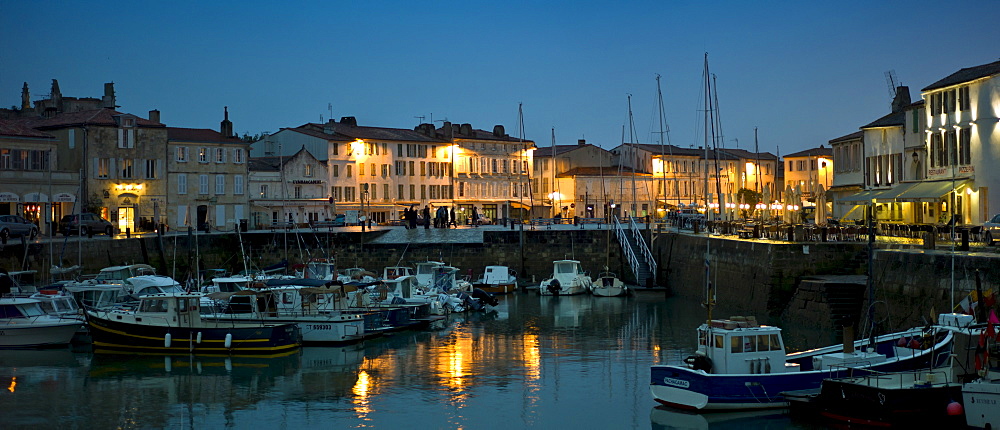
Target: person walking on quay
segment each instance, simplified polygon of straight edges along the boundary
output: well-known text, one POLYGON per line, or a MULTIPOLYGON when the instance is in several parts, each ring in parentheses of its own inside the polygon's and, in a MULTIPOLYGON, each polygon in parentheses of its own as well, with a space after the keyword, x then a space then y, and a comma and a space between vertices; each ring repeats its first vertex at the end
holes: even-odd
POLYGON ((478 227, 479 223, 479 216, 478 211, 476 206, 472 206, 472 222, 473 226, 478 227))
POLYGON ((408 224, 408 229, 416 229, 417 213, 415 208, 412 206, 407 210, 408 224))
POLYGON ((457 228, 457 222, 456 215, 454 207, 451 207, 450 212, 450 225, 454 227, 455 228, 457 228))
POLYGON ((425 229, 429 229, 430 223, 430 211, 429 206, 425 206, 423 210, 423 221, 424 227, 425 229))

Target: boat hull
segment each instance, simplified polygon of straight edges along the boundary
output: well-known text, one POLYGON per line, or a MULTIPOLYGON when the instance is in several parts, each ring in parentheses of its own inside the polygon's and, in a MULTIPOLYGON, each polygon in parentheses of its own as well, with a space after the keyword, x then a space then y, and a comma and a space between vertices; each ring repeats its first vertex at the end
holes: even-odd
POLYGON ((25 348, 64 345, 69 344, 78 330, 86 324, 81 320, 56 320, 52 322, 28 324, 9 324, 0 326, 0 348, 25 348))
MULTIPOLYGON (((822 382, 822 388, 819 395, 804 407, 827 419, 846 423, 888 427, 905 425, 910 426, 921 426, 933 424, 953 424, 946 427, 955 428, 961 426, 964 416, 948 416, 947 409, 949 404, 961 398, 961 386, 957 384, 948 384, 922 388, 908 387, 903 388, 874 386, 852 383, 850 379, 844 380, 826 380, 822 382)), ((892 380, 891 374, 880 378, 892 380)))
POLYGON ((303 344, 328 344, 333 345, 354 343, 374 336, 366 336, 364 320, 361 316, 336 316, 324 317, 320 316, 314 317, 309 316, 295 317, 254 317, 253 315, 222 314, 202 316, 204 319, 212 321, 224 321, 245 322, 260 321, 270 324, 296 324, 301 332, 303 344))
POLYGON ((964 384, 962 391, 963 403, 965 411, 966 424, 970 427, 975 428, 991 428, 995 429, 1000 428, 1000 383, 996 382, 981 381, 964 384))
POLYGON ((299 329, 294 324, 276 325, 247 325, 239 323, 217 323, 205 322, 201 325, 188 327, 172 327, 117 321, 99 316, 92 312, 88 312, 88 324, 95 349, 118 351, 165 354, 228 355, 279 355, 299 348, 301 337, 299 329))
POLYGON ((493 284, 489 284, 479 283, 473 284, 473 287, 480 289, 492 295, 499 295, 508 294, 513 292, 517 290, 517 286, 516 281, 515 283, 493 284))
MULTIPOLYGON (((655 401, 661 404, 681 409, 694 410, 728 410, 782 408, 788 406, 788 401, 780 393, 791 391, 818 389, 824 379, 849 376, 851 369, 807 370, 795 372, 755 374, 711 374, 679 365, 653 365, 651 369, 650 391, 655 401)), ((912 336, 921 331, 915 330, 877 337, 876 352, 892 354, 892 359, 868 366, 860 365, 854 368, 890 372, 913 370, 930 366, 939 367, 946 364, 954 339, 949 331, 931 348, 907 355, 895 355, 894 344, 899 338, 912 336)), ((788 354, 786 362, 808 365, 815 356, 842 351, 842 344, 804 353, 788 354)), ((861 340, 855 346, 861 348, 861 340)))

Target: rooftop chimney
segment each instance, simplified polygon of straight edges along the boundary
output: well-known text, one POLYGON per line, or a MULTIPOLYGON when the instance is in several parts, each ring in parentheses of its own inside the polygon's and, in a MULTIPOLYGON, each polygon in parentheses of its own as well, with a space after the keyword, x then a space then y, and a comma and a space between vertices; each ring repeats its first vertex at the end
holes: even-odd
POLYGON ((460 128, 461 134, 467 136, 471 136, 473 133, 471 124, 467 123, 463 123, 460 128))
POLYGON ((356 117, 350 116, 346 116, 341 118, 340 123, 343 125, 347 125, 355 127, 358 125, 357 122, 356 117))
POLYGON ((156 110, 150 110, 149 113, 149 120, 156 123, 160 123, 160 111, 156 110))
POLYGON ((102 99, 102 105, 104 108, 115 109, 116 107, 116 100, 114 88, 114 82, 104 83, 104 95, 102 99))
POLYGON ((503 125, 495 125, 493 129, 493 135, 496 137, 503 137, 507 134, 505 134, 505 130, 503 125))
POLYGON ((579 146, 583 146, 586 145, 586 140, 584 139, 578 139, 578 144, 579 146))
POLYGON ((21 110, 25 111, 31 109, 30 102, 30 98, 28 85, 25 81, 22 90, 22 97, 21 110))
POLYGON ((893 113, 902 111, 904 108, 911 104, 911 100, 909 90, 907 86, 900 86, 896 88, 896 94, 892 102, 891 107, 891 111, 893 113))
POLYGON ((228 108, 226 105, 224 108, 224 120, 220 124, 220 132, 223 136, 228 137, 233 137, 233 126, 232 122, 228 119, 228 108))
POLYGON ((455 129, 452 124, 448 121, 444 121, 442 125, 442 129, 444 134, 444 140, 452 140, 454 135, 455 129))

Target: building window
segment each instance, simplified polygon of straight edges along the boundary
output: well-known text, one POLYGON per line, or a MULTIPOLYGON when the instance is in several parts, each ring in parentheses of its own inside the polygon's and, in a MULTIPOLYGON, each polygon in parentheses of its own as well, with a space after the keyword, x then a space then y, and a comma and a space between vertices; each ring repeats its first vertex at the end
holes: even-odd
POLYGON ((224 163, 225 161, 225 149, 223 148, 216 148, 215 155, 215 163, 220 164, 224 163))
POLYGON ((225 193, 225 175, 216 175, 215 179, 215 195, 221 195, 225 193))
POLYGON ((359 170, 359 176, 364 176, 366 172, 365 169, 365 164, 363 163, 358 163, 358 168, 359 166, 358 172, 359 170))
POLYGON ((397 198, 401 200, 405 198, 404 195, 404 185, 400 184, 398 186, 397 192, 398 190, 397 198))
POLYGON ((387 164, 382 164, 381 167, 381 176, 383 177, 387 177, 389 174, 389 165, 387 164))
POLYGON ((410 161, 408 162, 409 174, 410 176, 414 176, 415 174, 415 170, 414 165, 415 167, 415 163, 414 161, 410 161))
POLYGON ((188 148, 185 146, 176 147, 175 154, 176 152, 176 161, 181 162, 188 162, 188 148))
MULTIPOLYGON (((126 128, 118 129, 118 148, 135 148, 135 130, 130 127, 126 128)), ((127 119, 123 122, 131 122, 131 119, 127 119)))
POLYGON ((409 193, 411 201, 416 199, 415 190, 415 186, 414 184, 410 184, 409 187, 409 193))
POLYGON ((304 177, 312 177, 313 175, 313 171, 312 167, 314 167, 310 164, 306 164, 302 167, 304 167, 304 177))
POLYGON ((420 163, 420 175, 423 176, 427 176, 426 162, 422 161, 420 163))
POLYGON ((352 165, 348 164, 347 166, 346 164, 346 177, 350 178, 351 176, 352 178, 352 165))
POLYGON ((199 194, 203 195, 207 195, 209 192, 208 179, 208 175, 203 174, 199 176, 199 194))
POLYGON ((967 111, 971 109, 970 90, 970 86, 965 86, 958 89, 958 101, 959 109, 963 111, 967 111))
POLYGON ((389 184, 383 184, 383 195, 386 200, 390 199, 389 184))
POLYGON ((178 174, 177 190, 178 194, 187 194, 187 178, 185 173, 178 174))
POLYGON ((156 179, 156 159, 146 159, 145 162, 145 179, 156 179))
POLYGON ((962 128, 959 133, 959 146, 958 150, 959 156, 959 165, 967 165, 971 164, 971 128, 966 128, 962 128))
POLYGON ((241 149, 234 149, 233 152, 233 162, 236 164, 240 164, 244 163, 244 151, 241 149))
POLYGON ((334 164, 332 167, 333 167, 333 177, 339 177, 339 165, 334 164))
POLYGON ((300 185, 295 185, 293 191, 293 198, 298 199, 302 199, 302 186, 300 185))
POLYGON ((420 196, 421 200, 426 200, 427 198, 427 186, 422 184, 420 187, 420 196))
POLYGON ((260 190, 259 194, 260 198, 267 198, 268 192, 268 186, 267 184, 263 184, 261 185, 260 186, 260 190))
MULTIPOLYGON (((100 179, 105 179, 109 178, 110 170, 111 170, 110 165, 110 159, 105 158, 98 159, 97 177, 100 179)), ((4 155, 8 155, 9 159, 9 153, 4 155)))
POLYGON ((234 195, 244 195, 244 177, 241 175, 234 175, 234 195))
POLYGON ((198 161, 201 163, 207 163, 208 161, 208 148, 202 147, 199 150, 198 161))
POLYGON ((134 174, 134 160, 130 159, 121 159, 121 179, 132 179, 134 174))
POLYGON ((374 163, 370 163, 370 172, 372 177, 376 176, 376 164, 374 163))

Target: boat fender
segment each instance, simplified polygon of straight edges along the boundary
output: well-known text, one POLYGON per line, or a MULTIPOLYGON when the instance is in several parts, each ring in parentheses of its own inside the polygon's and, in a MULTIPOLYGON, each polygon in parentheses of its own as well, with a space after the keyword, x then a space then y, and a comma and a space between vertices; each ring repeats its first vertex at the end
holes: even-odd
POLYGON ((200 344, 202 341, 202 332, 198 332, 197 335, 196 339, 196 343, 200 344))
POLYGON ((165 371, 169 373, 170 372, 172 371, 172 361, 170 356, 165 356, 164 359, 164 367, 165 371))
POLYGON ((226 349, 231 348, 232 344, 232 335, 231 333, 227 333, 225 337, 224 345, 226 349))
POLYGON ((170 333, 166 333, 164 339, 164 347, 168 348, 171 346, 172 338, 170 333))
POLYGON ((765 371, 764 373, 770 374, 771 372, 771 368, 770 361, 771 360, 767 359, 764 364, 765 364, 765 371))
POLYGON ((230 357, 226 357, 224 361, 224 367, 228 373, 232 371, 232 361, 230 357))
POLYGON ((947 405, 946 410, 948 416, 963 416, 964 414, 963 407, 959 402, 953 401, 947 405))

